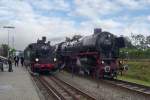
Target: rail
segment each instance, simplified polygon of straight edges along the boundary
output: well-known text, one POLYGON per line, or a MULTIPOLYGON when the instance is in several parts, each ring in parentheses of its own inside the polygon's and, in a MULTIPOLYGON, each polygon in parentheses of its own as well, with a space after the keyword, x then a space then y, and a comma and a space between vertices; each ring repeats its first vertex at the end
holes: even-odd
POLYGON ((140 93, 144 94, 145 95, 149 95, 150 97, 150 87, 138 84, 125 81, 121 80, 114 79, 112 80, 104 80, 104 82, 106 82, 116 86, 124 88, 130 90, 140 93))

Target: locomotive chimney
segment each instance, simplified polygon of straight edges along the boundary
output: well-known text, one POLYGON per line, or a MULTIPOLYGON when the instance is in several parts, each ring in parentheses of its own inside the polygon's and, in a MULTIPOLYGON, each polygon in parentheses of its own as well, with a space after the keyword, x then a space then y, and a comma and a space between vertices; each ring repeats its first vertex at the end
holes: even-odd
POLYGON ((42 42, 45 43, 46 41, 46 37, 44 35, 42 38, 42 42))
POLYGON ((41 42, 40 41, 38 37, 37 43, 41 42))
POLYGON ((100 28, 95 28, 94 30, 94 34, 100 34, 102 31, 102 29, 100 28))

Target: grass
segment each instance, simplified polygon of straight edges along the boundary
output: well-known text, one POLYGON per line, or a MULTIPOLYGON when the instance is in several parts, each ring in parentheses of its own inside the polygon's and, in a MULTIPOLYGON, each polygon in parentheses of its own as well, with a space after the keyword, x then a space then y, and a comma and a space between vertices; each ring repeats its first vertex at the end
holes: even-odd
POLYGON ((125 80, 130 82, 134 82, 140 84, 148 86, 150 86, 150 62, 135 62, 129 61, 128 63, 129 67, 128 71, 122 76, 117 77, 122 80, 125 80))

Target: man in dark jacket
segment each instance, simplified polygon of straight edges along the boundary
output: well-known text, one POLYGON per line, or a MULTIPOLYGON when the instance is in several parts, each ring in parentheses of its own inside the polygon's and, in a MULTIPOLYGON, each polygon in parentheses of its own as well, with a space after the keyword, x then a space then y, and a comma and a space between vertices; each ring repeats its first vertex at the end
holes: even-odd
POLYGON ((17 56, 15 56, 14 59, 15 62, 15 66, 18 66, 19 61, 19 57, 17 56))
POLYGON ((21 64, 23 67, 24 63, 24 57, 21 57, 20 62, 21 60, 21 64))

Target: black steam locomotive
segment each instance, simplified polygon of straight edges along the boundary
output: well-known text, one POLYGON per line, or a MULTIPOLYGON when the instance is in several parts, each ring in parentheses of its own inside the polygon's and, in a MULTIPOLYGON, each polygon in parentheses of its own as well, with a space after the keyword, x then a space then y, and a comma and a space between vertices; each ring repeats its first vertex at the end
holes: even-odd
POLYGON ((56 69, 55 64, 55 62, 53 58, 54 58, 54 47, 50 45, 50 42, 47 42, 46 44, 46 37, 42 37, 42 40, 37 40, 37 43, 33 43, 28 45, 24 51, 25 64, 26 66, 30 66, 32 72, 38 72, 36 73, 43 72, 48 72, 52 71, 56 69))
POLYGON ((58 44, 55 51, 57 56, 56 55, 58 64, 61 68, 65 68, 75 73, 79 73, 86 74, 90 75, 97 76, 100 78, 107 77, 113 78, 113 77, 117 76, 117 73, 119 66, 117 58, 119 57, 119 49, 125 47, 124 37, 118 37, 108 32, 104 32, 100 30, 102 29, 95 29, 93 35, 83 37, 79 39, 72 41, 63 42, 58 44))

